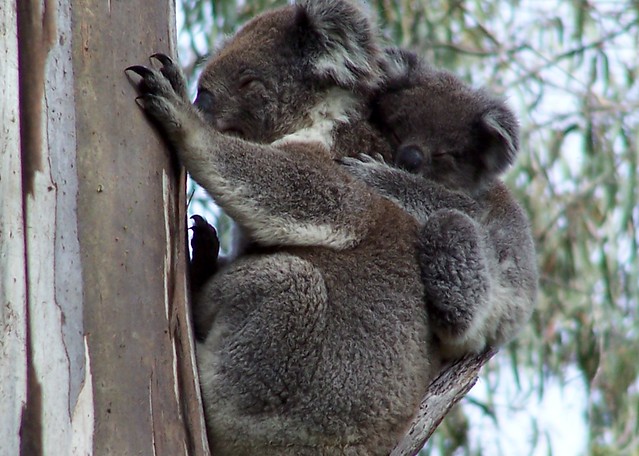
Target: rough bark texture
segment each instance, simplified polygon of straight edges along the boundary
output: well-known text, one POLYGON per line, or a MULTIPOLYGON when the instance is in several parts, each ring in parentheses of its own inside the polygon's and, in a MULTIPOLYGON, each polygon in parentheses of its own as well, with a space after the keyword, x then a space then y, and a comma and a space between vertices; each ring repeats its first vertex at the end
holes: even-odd
POLYGON ((0 89, 2 100, 0 104, 0 411, 0 447, 8 446, 7 454, 16 454, 19 447, 18 432, 20 425, 21 410, 26 398, 26 284, 24 254, 25 240, 23 210, 21 193, 22 183, 22 168, 20 158, 20 137, 18 101, 18 53, 16 12, 14 8, 7 8, 3 6, 0 10, 0 89))
POLYGON ((208 454, 200 405, 189 322, 185 276, 184 175, 174 167, 171 156, 134 103, 135 93, 122 71, 126 66, 142 61, 154 51, 174 54, 174 6, 172 2, 59 0, 20 0, 0 7, 0 83, 3 87, 1 115, 0 222, 0 294, 2 309, 0 316, 0 447, 2 454, 208 454))

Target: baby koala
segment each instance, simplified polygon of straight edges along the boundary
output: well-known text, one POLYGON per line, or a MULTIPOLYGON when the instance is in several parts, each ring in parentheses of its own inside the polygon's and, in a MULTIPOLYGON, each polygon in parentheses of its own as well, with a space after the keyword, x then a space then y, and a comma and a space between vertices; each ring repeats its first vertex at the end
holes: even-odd
POLYGON ((518 151, 518 124, 513 114, 502 101, 481 90, 472 89, 450 73, 431 68, 407 51, 389 48, 386 52, 388 85, 378 97, 373 108, 373 120, 386 135, 394 148, 393 165, 363 156, 358 159, 346 158, 341 161, 351 172, 414 216, 422 225, 418 249, 418 255, 431 327, 439 339, 445 357, 452 358, 483 350, 487 346, 499 346, 509 341, 529 319, 536 303, 538 276, 533 239, 526 215, 499 177, 513 161, 518 151))

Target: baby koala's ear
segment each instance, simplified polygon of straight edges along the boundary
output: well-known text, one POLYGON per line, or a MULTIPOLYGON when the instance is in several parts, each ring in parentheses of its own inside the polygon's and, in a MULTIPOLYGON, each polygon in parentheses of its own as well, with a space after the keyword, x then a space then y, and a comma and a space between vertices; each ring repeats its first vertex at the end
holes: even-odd
POLYGON ((387 47, 384 51, 381 57, 380 64, 383 70, 388 90, 404 88, 419 82, 416 79, 415 74, 419 69, 421 63, 419 57, 413 52, 396 47, 387 47))
POLYGON ((513 163, 518 152, 519 144, 519 129, 517 120, 512 112, 502 101, 496 103, 481 116, 480 125, 481 135, 484 148, 481 158, 486 171, 493 177, 501 174, 513 163))
POLYGON ((381 84, 383 77, 379 63, 381 52, 377 43, 378 33, 370 14, 354 1, 340 0, 302 0, 297 3, 299 7, 297 19, 299 32, 302 36, 302 46, 304 53, 310 60, 311 71, 322 81, 328 81, 340 87, 366 93, 376 90, 381 84))

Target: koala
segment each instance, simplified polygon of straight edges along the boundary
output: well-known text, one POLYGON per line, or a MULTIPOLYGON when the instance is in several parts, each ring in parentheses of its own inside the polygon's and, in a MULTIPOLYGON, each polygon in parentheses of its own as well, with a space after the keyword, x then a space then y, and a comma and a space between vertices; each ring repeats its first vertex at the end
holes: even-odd
POLYGON ((419 263, 415 251, 420 226, 414 217, 349 173, 335 160, 366 150, 392 159, 389 143, 368 123, 370 100, 383 83, 382 55, 370 17, 358 6, 345 0, 309 0, 264 13, 245 24, 210 60, 200 78, 194 106, 188 100, 184 77, 169 56, 155 53, 151 67, 136 65, 128 68, 139 94, 137 101, 177 153, 189 173, 244 230, 256 246, 203 282, 194 299, 195 326, 204 339, 196 344, 197 360, 210 444, 214 455, 387 455, 408 428, 426 390, 440 365, 423 297, 419 263))
POLYGON ((360 159, 346 158, 341 161, 349 171, 415 217, 422 227, 418 243, 418 254, 431 328, 441 343, 441 355, 445 358, 455 358, 468 353, 478 353, 488 346, 497 347, 509 341, 529 318, 535 306, 538 280, 534 245, 528 220, 525 213, 499 177, 513 161, 518 151, 518 125, 514 115, 503 102, 484 91, 472 89, 452 74, 428 66, 411 52, 394 48, 386 50, 387 84, 374 101, 373 120, 390 140, 394 151, 390 164, 364 156, 360 159))

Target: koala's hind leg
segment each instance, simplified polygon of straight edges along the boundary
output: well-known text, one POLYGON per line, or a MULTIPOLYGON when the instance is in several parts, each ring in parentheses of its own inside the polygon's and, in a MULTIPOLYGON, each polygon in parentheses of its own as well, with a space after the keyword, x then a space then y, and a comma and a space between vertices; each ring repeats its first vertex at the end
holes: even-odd
POLYGON ((449 345, 451 357, 469 351, 479 351, 485 347, 485 337, 481 328, 489 306, 490 284, 490 273, 485 254, 484 240, 481 227, 468 216, 456 210, 438 210, 429 217, 422 230, 419 241, 418 255, 429 314, 433 324, 433 329, 439 336, 445 349, 449 345))
POLYGON ((322 419, 330 419, 321 406, 325 398, 318 398, 312 407, 306 402, 307 395, 314 385, 314 376, 318 365, 322 362, 327 301, 327 292, 322 273, 307 260, 288 254, 273 254, 240 258, 207 282, 199 296, 201 308, 211 307, 210 328, 205 341, 197 345, 198 366, 210 440, 214 454, 302 454, 299 449, 309 445, 319 446, 308 441, 310 431, 301 417, 307 418, 312 428, 321 427, 322 419))

